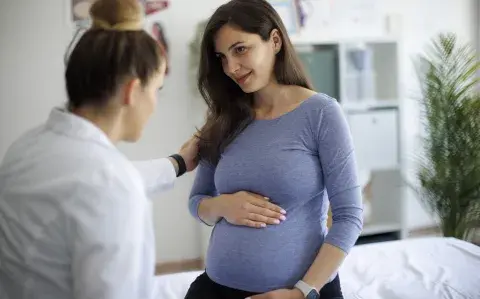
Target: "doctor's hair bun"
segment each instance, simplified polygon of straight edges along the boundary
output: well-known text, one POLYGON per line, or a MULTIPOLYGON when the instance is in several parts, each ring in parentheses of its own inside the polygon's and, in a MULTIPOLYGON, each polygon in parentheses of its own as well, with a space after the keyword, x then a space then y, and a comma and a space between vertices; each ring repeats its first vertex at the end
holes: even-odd
POLYGON ((143 19, 144 15, 142 7, 138 0, 96 0, 90 9, 90 14, 92 21, 92 28, 108 30, 127 31, 138 31, 143 29, 143 19))
POLYGON ((68 58, 65 76, 68 98, 68 109, 75 109, 88 106, 92 107, 105 108, 115 96, 119 89, 127 80, 138 79, 143 87, 162 71, 163 73, 166 62, 166 54, 162 51, 157 42, 149 33, 144 30, 144 10, 139 0, 97 0, 90 8, 92 26, 82 34, 68 58))

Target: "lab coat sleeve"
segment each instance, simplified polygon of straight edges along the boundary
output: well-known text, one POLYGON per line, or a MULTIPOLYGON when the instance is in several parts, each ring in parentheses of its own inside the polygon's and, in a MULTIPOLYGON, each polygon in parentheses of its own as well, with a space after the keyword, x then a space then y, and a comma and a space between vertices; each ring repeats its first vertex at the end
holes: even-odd
POLYGON ((122 174, 117 174, 117 178, 107 175, 91 174, 100 178, 96 186, 85 186, 78 190, 77 197, 73 202, 72 212, 67 219, 71 219, 67 231, 70 238, 72 261, 72 274, 75 299, 92 299, 96 298, 109 299, 148 299, 145 295, 148 291, 141 288, 149 283, 144 281, 151 276, 143 273, 142 262, 144 258, 147 226, 148 200, 141 185, 132 183, 122 174))
POLYGON ((171 161, 167 158, 163 158, 159 159, 150 160, 142 161, 134 161, 133 164, 139 172, 143 179, 147 193, 148 197, 152 197, 156 194, 160 192, 167 191, 173 188, 176 178, 176 171, 171 161))

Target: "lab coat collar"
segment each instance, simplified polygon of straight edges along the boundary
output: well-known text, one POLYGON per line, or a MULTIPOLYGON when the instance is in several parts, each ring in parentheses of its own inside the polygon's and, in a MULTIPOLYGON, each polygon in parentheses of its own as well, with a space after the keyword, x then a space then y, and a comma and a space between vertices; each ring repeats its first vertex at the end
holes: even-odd
POLYGON ((106 147, 115 148, 115 146, 104 132, 96 125, 86 119, 74 114, 63 108, 57 107, 51 111, 46 124, 46 127, 58 133, 74 138, 97 143, 106 147))

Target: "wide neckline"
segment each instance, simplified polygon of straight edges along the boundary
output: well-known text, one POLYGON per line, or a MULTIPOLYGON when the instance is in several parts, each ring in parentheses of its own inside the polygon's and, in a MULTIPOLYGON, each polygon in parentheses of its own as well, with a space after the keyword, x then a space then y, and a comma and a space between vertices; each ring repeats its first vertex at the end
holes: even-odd
POLYGON ((269 119, 256 119, 256 117, 253 121, 258 123, 263 122, 275 122, 280 120, 288 116, 289 115, 294 113, 299 110, 309 101, 315 97, 318 96, 318 93, 315 93, 304 100, 298 105, 295 108, 284 113, 275 118, 269 119))

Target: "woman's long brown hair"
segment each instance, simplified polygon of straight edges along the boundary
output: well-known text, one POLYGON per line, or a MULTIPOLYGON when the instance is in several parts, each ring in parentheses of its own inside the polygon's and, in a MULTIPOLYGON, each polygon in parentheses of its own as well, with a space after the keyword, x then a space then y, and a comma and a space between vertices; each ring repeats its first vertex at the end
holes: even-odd
POLYGON ((206 122, 199 132, 200 142, 200 158, 213 164, 217 164, 223 151, 251 122, 254 118, 253 109, 253 94, 245 94, 238 85, 224 73, 221 62, 215 53, 214 39, 215 35, 221 27, 227 24, 237 27, 246 32, 257 34, 265 41, 269 40, 271 32, 275 29, 279 30, 282 40, 282 48, 275 58, 274 75, 279 83, 285 85, 295 85, 313 89, 300 61, 288 36, 287 31, 278 14, 272 6, 265 0, 232 0, 218 8, 209 20, 205 29, 201 46, 201 53, 198 78, 198 88, 208 107, 208 112, 206 122))

